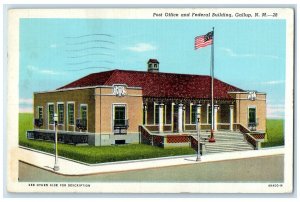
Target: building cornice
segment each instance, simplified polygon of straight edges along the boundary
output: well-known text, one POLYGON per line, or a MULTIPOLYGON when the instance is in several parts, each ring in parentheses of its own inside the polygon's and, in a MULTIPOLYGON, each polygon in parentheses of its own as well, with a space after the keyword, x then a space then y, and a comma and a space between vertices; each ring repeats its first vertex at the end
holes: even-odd
MULTIPOLYGON (((94 86, 80 87, 73 88, 59 89, 55 90, 45 91, 34 92, 34 94, 46 93, 61 92, 67 91, 78 90, 87 89, 102 88, 113 88, 113 85, 112 86, 106 85, 98 85, 94 86)), ((142 90, 142 88, 140 87, 126 87, 126 89, 142 90)), ((119 84, 114 84, 114 85, 118 85, 119 84)))
MULTIPOLYGON (((241 91, 240 92, 236 91, 238 92, 230 91, 229 90, 228 94, 248 94, 248 91, 241 91)), ((256 92, 256 94, 262 95, 266 95, 266 93, 264 92, 256 92)))

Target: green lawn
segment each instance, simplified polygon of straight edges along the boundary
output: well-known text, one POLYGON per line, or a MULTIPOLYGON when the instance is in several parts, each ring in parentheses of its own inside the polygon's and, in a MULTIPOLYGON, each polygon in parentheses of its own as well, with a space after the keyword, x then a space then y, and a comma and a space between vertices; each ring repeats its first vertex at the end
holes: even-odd
MULTIPOLYGON (((185 147, 175 148, 164 148, 166 149, 141 144, 137 144, 114 146, 101 146, 103 147, 85 146, 81 147, 77 146, 63 144, 59 144, 59 155, 62 156, 80 161, 88 163, 97 163, 119 161, 126 160, 130 160, 151 158, 171 156, 180 155, 193 154, 195 153, 193 149, 185 147)), ((39 141, 35 140, 27 140, 26 135, 27 130, 33 129, 33 115, 26 113, 19 113, 19 144, 24 146, 51 153, 54 153, 54 148, 52 142, 39 141)), ((268 147, 284 145, 284 141, 283 130, 284 120, 273 120, 269 119, 271 120, 267 120, 267 134, 268 142, 262 144, 262 147, 268 147)))
MULTIPOLYGON (((64 144, 58 144, 58 151, 59 155, 72 159, 88 163, 98 163, 118 161, 129 160, 141 159, 163 157, 181 155, 193 154, 195 153, 193 149, 187 147, 169 148, 164 148, 166 149, 141 144, 137 144, 114 146, 104 146, 100 147, 90 146, 76 146, 64 144)), ((55 153, 54 152, 53 142, 49 142, 34 140, 27 140, 26 135, 26 130, 29 130, 33 128, 33 115, 24 113, 19 115, 19 144, 24 146, 51 153, 55 153)))
POLYGON ((284 120, 278 119, 280 120, 274 119, 268 119, 267 122, 267 136, 268 142, 262 143, 262 147, 283 146, 281 145, 284 145, 284 120))

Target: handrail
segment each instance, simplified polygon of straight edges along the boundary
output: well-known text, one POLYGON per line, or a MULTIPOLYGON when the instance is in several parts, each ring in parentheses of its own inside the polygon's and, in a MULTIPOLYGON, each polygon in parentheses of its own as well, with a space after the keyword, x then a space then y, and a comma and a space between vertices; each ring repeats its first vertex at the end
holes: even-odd
POLYGON ((255 134, 256 132, 251 131, 243 125, 239 123, 235 124, 239 127, 240 132, 242 132, 244 136, 246 141, 252 145, 256 150, 260 149, 261 145, 261 142, 255 138, 251 135, 252 133, 255 134))
POLYGON ((246 131, 246 133, 251 133, 251 131, 246 127, 240 123, 237 124, 240 127, 240 131, 243 132, 244 134, 245 132, 242 131, 243 130, 246 131), (242 129, 242 130, 241 129, 242 129))
POLYGON ((145 126, 144 125, 140 125, 139 127, 140 137, 140 141, 141 143, 151 145, 153 146, 164 147, 168 145, 166 144, 177 143, 179 137, 180 140, 179 143, 190 143, 190 146, 195 149, 197 149, 198 148, 194 145, 197 145, 198 140, 195 139, 191 134, 179 135, 165 135, 153 133, 145 126), (177 137, 177 141, 176 139, 177 137))
POLYGON ((164 145, 164 136, 159 134, 154 134, 149 131, 144 125, 140 125, 139 127, 140 133, 140 139, 141 143, 145 143, 154 146, 163 147, 164 145))
POLYGON ((201 137, 200 140, 198 140, 192 135, 188 136, 190 137, 190 147, 194 149, 197 153, 198 149, 198 143, 200 147, 200 151, 201 155, 205 154, 206 152, 206 146, 205 142, 201 141, 201 137))
POLYGON ((248 143, 249 143, 255 148, 253 149, 258 149, 257 146, 257 140, 254 138, 248 133, 243 133, 244 137, 248 143))
POLYGON ((151 134, 151 133, 144 125, 140 125, 140 127, 144 129, 147 133, 151 134))
POLYGON ((145 130, 147 130, 145 131, 151 135, 158 136, 163 136, 165 135, 157 134, 153 133, 143 125, 140 125, 140 127, 144 129, 145 130))

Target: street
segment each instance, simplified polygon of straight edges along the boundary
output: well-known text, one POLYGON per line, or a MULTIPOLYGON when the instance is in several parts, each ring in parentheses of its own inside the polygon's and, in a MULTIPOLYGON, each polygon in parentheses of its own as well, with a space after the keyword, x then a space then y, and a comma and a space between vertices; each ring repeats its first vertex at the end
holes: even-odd
POLYGON ((135 170, 120 172, 96 174, 80 176, 67 176, 59 175, 23 162, 19 162, 19 181, 22 182, 193 182, 262 182, 284 182, 284 155, 273 155, 271 156, 266 156, 260 157, 229 160, 210 162, 205 162, 197 164, 193 164, 154 168, 139 170, 135 170))

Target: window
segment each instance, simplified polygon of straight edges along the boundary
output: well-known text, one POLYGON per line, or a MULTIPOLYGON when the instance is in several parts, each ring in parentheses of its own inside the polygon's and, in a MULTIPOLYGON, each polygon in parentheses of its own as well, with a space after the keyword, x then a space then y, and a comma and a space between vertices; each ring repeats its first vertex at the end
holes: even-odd
POLYGON ((248 122, 248 123, 252 124, 256 123, 256 108, 255 107, 251 107, 250 109, 249 107, 248 122))
POLYGON ((35 116, 34 125, 40 128, 43 124, 44 120, 43 119, 43 107, 41 106, 37 106, 37 111, 36 109, 35 116))
POLYGON ((192 105, 191 116, 191 122, 192 124, 196 124, 197 112, 197 105, 192 105))
POLYGON ((54 104, 48 104, 48 123, 50 124, 54 124, 54 104))
POLYGON ((212 110, 211 106, 208 106, 207 109, 208 113, 207 111, 208 115, 207 120, 208 123, 212 123, 212 110))
POLYGON ((65 104, 62 103, 58 104, 58 124, 64 124, 64 105, 65 104))
POLYGON ((81 105, 80 106, 80 112, 82 123, 83 126, 86 127, 87 127, 87 112, 88 114, 87 109, 87 104, 83 104, 81 105))
POLYGON ((40 120, 43 119, 43 107, 39 106, 38 107, 38 117, 36 117, 40 120))
POLYGON ((155 124, 159 124, 159 105, 155 105, 155 124))
POLYGON ((70 125, 74 125, 74 103, 68 103, 68 124, 70 125))
POLYGON ((114 112, 115 110, 114 119, 114 125, 117 126, 125 126, 126 124, 126 107, 124 106, 115 106, 114 112))

